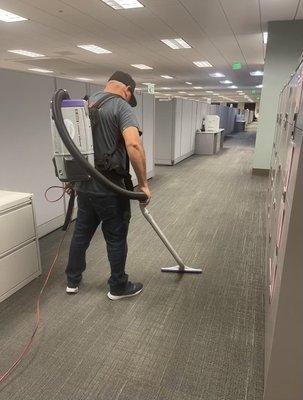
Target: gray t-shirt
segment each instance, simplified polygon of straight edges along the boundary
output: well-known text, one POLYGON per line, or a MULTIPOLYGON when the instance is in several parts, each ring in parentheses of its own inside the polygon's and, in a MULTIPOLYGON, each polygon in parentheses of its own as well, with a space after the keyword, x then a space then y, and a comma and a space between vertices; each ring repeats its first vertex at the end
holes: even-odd
MULTIPOLYGON (((103 155, 113 149, 113 147, 118 144, 117 149, 113 156, 118 163, 124 168, 126 168, 126 151, 124 145, 124 140, 122 134, 125 129, 129 127, 135 127, 139 128, 138 122, 135 114, 131 106, 123 99, 119 97, 115 97, 106 101, 106 103, 100 107, 99 112, 100 122, 93 133, 93 140, 95 156, 95 159, 101 159, 103 155)), ((89 181, 76 183, 75 188, 77 192, 83 192, 95 195, 102 196, 113 194, 108 188, 93 179, 89 181)), ((91 96, 89 100, 90 103, 94 103, 107 94, 104 92, 98 92, 91 96)))

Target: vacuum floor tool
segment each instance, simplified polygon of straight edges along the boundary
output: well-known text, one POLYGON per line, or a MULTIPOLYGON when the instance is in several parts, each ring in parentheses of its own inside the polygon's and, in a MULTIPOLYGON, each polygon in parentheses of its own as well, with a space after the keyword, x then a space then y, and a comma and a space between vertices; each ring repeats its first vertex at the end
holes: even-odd
POLYGON ((92 135, 88 113, 87 104, 85 100, 71 100, 67 91, 60 88, 54 93, 51 104, 52 131, 54 148, 54 161, 58 178, 62 181, 72 181, 68 175, 73 174, 81 175, 86 174, 118 194, 140 202, 140 208, 143 215, 150 224, 173 257, 177 263, 177 266, 161 268, 162 272, 185 273, 201 273, 202 270, 186 266, 178 254, 169 242, 143 203, 146 199, 145 193, 141 192, 135 192, 126 190, 115 184, 94 168, 94 161, 92 143, 92 135))

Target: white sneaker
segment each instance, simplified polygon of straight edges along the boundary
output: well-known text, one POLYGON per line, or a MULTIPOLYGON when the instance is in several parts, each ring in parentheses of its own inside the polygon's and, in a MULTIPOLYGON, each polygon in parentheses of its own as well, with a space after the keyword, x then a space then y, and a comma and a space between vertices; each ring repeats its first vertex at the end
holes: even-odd
POLYGON ((78 293, 79 289, 78 285, 77 287, 71 287, 67 286, 66 289, 66 293, 69 294, 74 294, 78 293))

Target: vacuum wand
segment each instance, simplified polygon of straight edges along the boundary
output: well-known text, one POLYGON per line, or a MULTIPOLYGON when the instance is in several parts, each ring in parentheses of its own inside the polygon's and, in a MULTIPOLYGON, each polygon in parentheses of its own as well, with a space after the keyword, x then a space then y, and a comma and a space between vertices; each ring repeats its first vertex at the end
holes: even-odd
POLYGON ((159 237, 173 257, 178 265, 173 267, 165 267, 161 268, 161 272, 167 272, 188 273, 202 273, 202 269, 198 269, 189 267, 185 265, 181 258, 172 246, 160 228, 155 221, 150 213, 144 205, 140 203, 140 208, 142 213, 145 218, 150 224, 159 237))

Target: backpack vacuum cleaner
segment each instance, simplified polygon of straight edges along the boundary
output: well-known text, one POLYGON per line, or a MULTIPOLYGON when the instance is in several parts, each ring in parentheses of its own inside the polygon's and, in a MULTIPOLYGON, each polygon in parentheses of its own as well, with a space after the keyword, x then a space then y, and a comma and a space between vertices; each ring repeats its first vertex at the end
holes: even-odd
POLYGON ((80 99, 71 99, 67 91, 60 88, 54 93, 51 104, 51 118, 54 153, 54 163, 57 177, 62 182, 72 182, 93 179, 119 195, 124 196, 132 200, 138 200, 142 214, 152 227, 173 257, 177 263, 177 266, 161 268, 161 272, 186 273, 202 273, 202 269, 187 267, 161 230, 144 204, 147 198, 145 193, 127 190, 115 184, 95 168, 94 163, 94 157, 93 140, 89 110, 87 101, 80 99))

